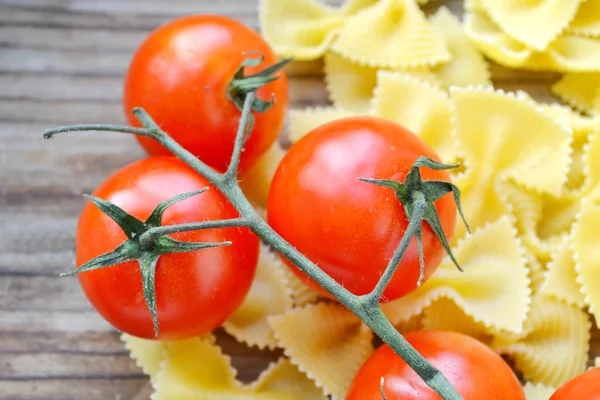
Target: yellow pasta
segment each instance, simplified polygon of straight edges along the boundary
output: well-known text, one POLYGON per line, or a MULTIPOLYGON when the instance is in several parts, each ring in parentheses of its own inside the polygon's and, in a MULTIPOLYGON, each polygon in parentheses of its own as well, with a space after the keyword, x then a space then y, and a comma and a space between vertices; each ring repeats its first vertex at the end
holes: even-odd
POLYGON ((348 20, 341 31, 339 37, 332 46, 333 50, 343 56, 360 64, 384 68, 411 68, 425 66, 430 66, 450 60, 450 55, 446 48, 442 37, 427 21, 423 13, 415 2, 411 0, 381 0, 376 5, 362 10, 348 20))
POLYGON ((583 36, 596 37, 600 37, 600 1, 596 0, 584 0, 581 4, 577 13, 567 29, 568 32, 578 34, 583 36))
MULTIPOLYGON (((419 330, 423 328, 422 321, 422 315, 415 315, 406 321, 402 321, 394 323, 393 324, 400 333, 404 334, 419 330)), ((390 319, 389 315, 387 319, 390 319)))
POLYGON ((330 47, 339 31, 347 19, 335 9, 315 0, 262 0, 259 12, 259 16, 262 35, 279 55, 287 57, 292 56, 297 60, 313 60, 322 56, 330 47))
POLYGON ((564 101, 579 111, 591 114, 595 114, 594 105, 597 95, 597 90, 600 86, 600 73, 571 73, 565 75, 556 83, 552 87, 552 92, 564 101))
POLYGON ((334 105, 340 108, 354 112, 365 112, 369 110, 370 102, 375 87, 377 83, 377 69, 361 65, 332 52, 325 54, 324 62, 325 80, 330 99, 334 105))
POLYGON ((334 399, 343 399, 355 374, 373 351, 372 341, 372 332, 353 314, 341 305, 329 303, 322 303, 295 309, 283 315, 270 318, 271 325, 280 344, 289 360, 294 364, 320 387, 324 390, 325 394, 332 395, 334 399))
POLYGON ((250 290, 243 303, 229 318, 223 325, 225 330, 239 341, 262 349, 266 348, 273 349, 278 345, 266 318, 270 316, 282 314, 292 307, 292 300, 284 279, 280 260, 266 245, 260 244, 260 254, 256 274, 250 290))
POLYGON ((483 4, 483 0, 464 0, 463 5, 464 9, 467 11, 485 11, 485 5, 483 4))
POLYGON ((157 375, 159 372, 161 363, 165 357, 167 346, 165 342, 154 340, 148 340, 139 338, 123 333, 120 338, 124 343, 126 348, 129 352, 131 357, 136 361, 136 365, 143 371, 143 373, 149 376, 151 380, 155 380, 157 375))
POLYGON ((288 137, 291 142, 295 142, 316 128, 328 122, 357 115, 357 114, 335 107, 316 107, 299 110, 295 109, 289 111, 289 118, 288 137))
POLYGON ((466 15, 465 20, 465 30, 476 46, 488 57, 500 64, 509 67, 536 70, 551 70, 563 72, 588 72, 600 70, 600 40, 568 34, 561 35, 552 42, 545 51, 539 52, 511 38, 505 33, 483 12, 474 12, 466 15))
POLYGON ((526 251, 525 256, 527 260, 527 266, 529 270, 529 275, 531 282, 530 286, 532 291, 532 295, 538 294, 544 281, 546 277, 546 271, 536 256, 530 251, 526 251))
POLYGON ((586 313, 574 306, 569 305, 557 300, 537 297, 532 300, 531 309, 525 324, 525 335, 521 337, 497 336, 491 346, 500 353, 507 354, 514 359, 517 369, 522 372, 525 379, 537 383, 558 387, 566 381, 584 371, 587 362, 589 346, 591 324, 586 313))
POLYGON ((551 260, 548 264, 548 271, 540 292, 543 295, 553 297, 583 309, 585 303, 585 299, 580 285, 577 281, 577 276, 576 265, 573 251, 571 247, 572 238, 568 238, 556 248, 551 260))
MULTIPOLYGON (((515 94, 479 88, 462 88, 452 87, 451 96, 455 106, 454 119, 456 136, 462 156, 467 160, 469 168, 463 177, 457 178, 456 183, 461 187, 463 208, 471 226, 480 226, 501 216, 509 213, 509 209, 496 189, 497 181, 511 179, 517 184, 534 191, 560 195, 567 177, 570 161, 572 130, 568 127, 557 122, 534 103, 515 94)), ((457 225, 457 236, 462 237, 465 230, 457 225)))
POLYGON ((178 400, 182 399, 205 400, 213 399, 230 394, 238 392, 243 385, 235 379, 236 371, 231 365, 230 358, 224 355, 219 347, 213 343, 214 338, 194 338, 168 344, 166 355, 160 371, 154 384, 155 392, 152 400, 178 400))
POLYGON ((377 3, 380 0, 346 0, 341 9, 342 14, 348 16, 352 15, 367 7, 371 6, 377 3))
POLYGON ((310 379, 288 360, 284 358, 280 358, 277 362, 272 364, 264 371, 250 387, 254 393, 274 395, 274 398, 290 400, 327 400, 321 389, 319 389, 310 379))
POLYGON ((578 217, 578 221, 574 227, 573 249, 577 266, 578 282, 581 286, 585 301, 589 307, 589 311, 594 315, 597 324, 600 323, 600 256, 598 252, 598 228, 600 221, 600 207, 597 200, 590 198, 583 201, 581 212, 578 217))
POLYGON ((528 273, 524 252, 509 217, 505 216, 496 221, 478 229, 454 247, 453 252, 465 272, 461 274, 449 259, 445 259, 435 273, 418 289, 404 297, 384 305, 385 315, 392 315, 395 321, 407 321, 441 297, 451 298, 464 312, 475 320, 490 328, 512 332, 521 332, 528 308, 530 292, 528 273), (497 304, 506 304, 500 309, 497 304))
POLYGON ((527 400, 548 400, 556 389, 552 387, 540 384, 534 384, 528 381, 523 387, 525 395, 527 400))
POLYGON ((581 0, 544 0, 532 2, 525 0, 481 0, 490 17, 511 37, 538 51, 544 51, 551 42, 559 36, 575 16, 581 0))
POLYGON ((446 93, 409 75, 395 72, 380 70, 377 75, 378 82, 374 95, 371 114, 391 120, 407 128, 419 136, 435 150, 444 161, 451 162, 456 158, 456 143, 452 135, 451 114, 451 103, 446 93))
POLYGON ((292 302, 295 307, 304 305, 315 302, 320 298, 319 293, 306 282, 304 282, 290 270, 283 262, 279 263, 280 271, 284 278, 284 282, 291 296, 292 302))
POLYGON ((278 142, 276 142, 263 154, 262 154, 255 164, 241 174, 240 179, 240 184, 244 193, 250 201, 259 206, 266 207, 268 194, 271 182, 277 168, 285 153, 278 142))
POLYGON ((440 298, 423 311, 422 328, 429 330, 448 330, 462 333, 475 338, 484 343, 490 343, 492 338, 487 328, 483 324, 475 322, 472 317, 466 315, 464 311, 450 299, 444 298, 440 298))
POLYGON ((596 357, 594 361, 594 365, 596 368, 600 368, 600 357, 596 357))
POLYGON ((446 7, 441 7, 430 19, 431 24, 443 35, 448 49, 452 57, 449 62, 434 67, 433 70, 442 84, 447 88, 451 86, 486 85, 491 84, 490 77, 489 66, 482 55, 471 43, 466 35, 461 23, 446 7))

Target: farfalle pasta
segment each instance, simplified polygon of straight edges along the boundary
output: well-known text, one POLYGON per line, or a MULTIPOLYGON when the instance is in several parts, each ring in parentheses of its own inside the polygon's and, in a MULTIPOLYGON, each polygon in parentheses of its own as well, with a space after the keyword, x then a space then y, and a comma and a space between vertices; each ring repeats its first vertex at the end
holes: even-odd
POLYGON ((549 296, 581 308, 585 307, 585 298, 583 294, 581 286, 577 281, 577 274, 575 256, 572 247, 572 237, 567 237, 555 250, 550 261, 547 266, 548 270, 545 275, 545 279, 540 291, 543 296, 549 296))
POLYGON ((405 321, 418 314, 442 297, 450 298, 469 316, 489 328, 521 333, 529 305, 530 284, 524 251, 509 217, 505 216, 478 229, 453 248, 453 252, 465 272, 460 272, 448 258, 443 261, 436 272, 421 287, 404 297, 383 305, 386 315, 393 315, 397 321, 405 321), (498 304, 505 304, 507 307, 498 308, 498 304))
POLYGON ((492 339, 489 329, 485 327, 482 323, 477 323, 472 317, 468 315, 452 300, 448 298, 440 298, 433 303, 423 311, 421 325, 425 330, 448 330, 462 333, 475 338, 484 343, 490 343, 492 339))
POLYGON ((167 343, 153 340, 142 339, 123 333, 120 338, 124 342, 126 350, 129 352, 131 358, 135 360, 137 367, 141 369, 143 373, 149 376, 151 380, 155 380, 160 370, 161 362, 164 360, 167 348, 167 343))
POLYGON ((451 105, 450 100, 445 92, 409 75, 381 70, 377 74, 377 84, 372 102, 371 114, 380 117, 393 121, 407 128, 420 137, 436 151, 445 162, 452 162, 456 156, 456 144, 452 134, 451 115, 451 105))
POLYGON ((275 399, 304 400, 327 400, 321 389, 319 389, 310 379, 288 360, 284 358, 280 358, 277 362, 272 364, 264 371, 260 375, 255 382, 250 385, 253 393, 270 395, 275 399))
POLYGON ((250 201, 261 207, 266 207, 269 188, 273 177, 278 165, 285 153, 277 141, 255 162, 256 163, 241 175, 239 181, 243 191, 250 201))
POLYGON ((544 51, 552 41, 557 38, 574 18, 581 0, 544 0, 532 2, 525 0, 508 1, 504 0, 480 0, 490 17, 506 34, 524 44, 538 51, 544 51))
POLYGON ((448 88, 452 86, 487 85, 491 84, 490 77, 489 66, 480 52, 472 44, 466 34, 459 20, 445 7, 441 7, 434 15, 429 18, 432 25, 436 29, 443 35, 446 46, 451 55, 451 61, 435 66, 432 70, 444 87, 448 88))
POLYGON ((600 70, 600 40, 569 34, 564 34, 555 39, 543 52, 537 51, 510 37, 504 32, 482 11, 474 11, 465 16, 465 28, 468 35, 479 49, 488 57, 500 64, 509 67, 536 70, 550 70, 564 72, 587 72, 600 70))
POLYGON ((291 110, 289 112, 289 118, 288 137, 291 142, 295 142, 305 135, 321 125, 339 119, 359 115, 337 107, 319 107, 291 110))
POLYGON ((600 3, 596 0, 586 0, 581 2, 579 9, 574 18, 567 29, 568 32, 584 36, 593 37, 600 37, 600 3))
POLYGON ((225 330, 239 341, 262 349, 267 348, 273 349, 278 345, 267 320, 268 317, 284 313, 291 308, 293 304, 290 291, 286 285, 282 271, 285 267, 281 265, 281 260, 266 246, 261 244, 258 264, 256 274, 250 290, 243 303, 229 318, 222 326, 225 330))
POLYGON ((515 336, 505 335, 497 335, 491 347, 500 353, 509 355, 513 359, 518 370, 522 372, 525 379, 532 382, 557 387, 585 370, 588 356, 591 324, 586 313, 578 308, 553 299, 537 297, 532 300, 531 309, 525 323, 524 334, 515 336))
POLYGON ((575 257, 577 272, 577 282, 581 285, 582 293, 585 298, 585 303, 589 306, 589 310, 595 318, 597 325, 600 320, 600 259, 597 252, 598 240, 598 228, 600 221, 600 206, 598 206, 598 197, 584 200, 580 214, 578 215, 577 222, 574 227, 573 238, 573 249, 575 257))
POLYGON ((599 110, 595 110, 595 104, 599 95, 598 90, 600 87, 600 73, 589 72, 591 73, 574 73, 566 74, 557 82, 552 87, 552 92, 575 109, 590 114, 594 114, 599 110))
MULTIPOLYGON (((462 203, 469 223, 473 226, 478 226, 510 213, 509 208, 503 198, 497 191, 496 182, 509 179, 524 187, 537 192, 560 195, 567 177, 570 161, 572 130, 567 126, 557 122, 533 102, 516 95, 486 88, 454 88, 450 91, 454 106, 454 118, 456 138, 461 150, 461 156, 467 161, 467 170, 465 174, 457 178, 456 182, 462 191, 462 203)), ((464 229, 457 225, 458 238, 464 236, 464 229)))
POLYGON ((322 296, 311 286, 307 282, 303 282, 298 276, 291 271, 289 267, 282 262, 278 263, 280 271, 284 278, 285 284, 291 297, 293 306, 297 307, 316 302, 322 296))
POLYGON ((332 395, 334 399, 343 399, 355 374, 374 350, 372 343, 372 332, 353 314, 342 306, 337 304, 320 303, 295 309, 283 315, 270 318, 270 322, 280 345, 293 364, 315 381, 316 385, 322 388, 327 395, 332 395))
POLYGON ((348 59, 363 65, 384 68, 404 68, 429 67, 439 63, 449 61, 450 55, 445 46, 443 38, 428 22, 423 13, 415 2, 411 0, 381 0, 376 4, 362 10, 349 19, 344 26, 332 47, 334 51, 348 59))

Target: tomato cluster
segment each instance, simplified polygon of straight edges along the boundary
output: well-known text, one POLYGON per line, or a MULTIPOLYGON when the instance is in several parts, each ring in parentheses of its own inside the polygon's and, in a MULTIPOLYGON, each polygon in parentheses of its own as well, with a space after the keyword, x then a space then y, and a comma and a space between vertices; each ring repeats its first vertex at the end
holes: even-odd
MULTIPOLYGON (((355 296, 367 294, 375 287, 408 226, 407 209, 390 189, 356 179, 362 177, 403 182, 420 155, 439 161, 437 155, 420 139, 401 126, 375 117, 346 118, 321 126, 294 144, 281 162, 274 177, 268 199, 268 223, 281 236, 355 296)), ((189 152, 217 171, 225 171, 231 158, 240 114, 229 85, 248 52, 260 51, 267 66, 277 62, 275 54, 258 34, 238 22, 219 16, 191 16, 171 22, 151 33, 134 55, 125 80, 124 107, 131 125, 140 126, 130 113, 133 106, 145 109, 161 127, 189 152)), ((218 327, 240 306, 250 288, 257 265, 259 238, 247 227, 227 227, 169 234, 171 238, 183 242, 231 242, 231 246, 159 255, 155 274, 156 310, 161 340, 172 340, 201 335, 218 327)), ((123 167, 99 186, 94 195, 115 205, 141 222, 149 218, 160 204, 178 195, 211 187, 206 193, 171 204, 162 217, 161 226, 237 218, 240 214, 227 198, 197 173, 150 138, 138 138, 151 157, 123 167)), ((405 337, 424 357, 441 370, 465 399, 524 399, 522 387, 507 364, 495 353, 472 338, 452 332, 416 332, 405 337)), ((117 329, 142 338, 155 338, 152 315, 144 299, 144 285, 139 264, 132 260, 104 268, 78 274, 83 290, 97 311, 117 329)), ((381 399, 380 382, 384 377, 383 393, 390 399, 435 399, 439 398, 389 347, 383 346, 365 363, 352 384, 348 399, 381 399)), ((257 89, 257 97, 266 103, 274 96, 275 104, 264 112, 253 112, 254 127, 242 153, 240 170, 247 168, 276 141, 283 124, 288 98, 285 71, 279 78, 257 89)), ((76 239, 76 260, 78 267, 123 245, 130 235, 113 217, 88 203, 80 216, 76 239)), ((394 300, 416 289, 421 272, 417 241, 413 238, 382 298, 394 300)), ((446 252, 432 228, 424 222, 421 227, 425 279, 434 272, 446 252)), ((457 214, 451 194, 440 197, 434 204, 444 234, 451 238, 457 214)), ((450 181, 447 171, 420 168, 423 181, 450 181)), ((558 391, 552 399, 575 398, 582 384, 576 382, 558 391)), ((319 287, 286 259, 292 271, 314 287, 319 287)), ((257 66, 243 71, 250 74, 260 71, 257 66)))

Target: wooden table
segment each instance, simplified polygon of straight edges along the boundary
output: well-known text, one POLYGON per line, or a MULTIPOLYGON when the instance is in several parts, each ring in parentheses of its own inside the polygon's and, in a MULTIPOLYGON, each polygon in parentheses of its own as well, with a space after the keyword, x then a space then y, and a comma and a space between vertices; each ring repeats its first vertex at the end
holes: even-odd
MULTIPOLYGON (((81 194, 90 192, 113 171, 144 155, 132 137, 116 134, 85 134, 66 136, 50 141, 41 140, 40 133, 44 128, 75 123, 124 123, 121 105, 122 79, 132 53, 148 32, 163 22, 182 15, 209 12, 233 16, 252 26, 257 27, 257 0, 0 0, 0 399, 88 399, 146 399, 151 391, 147 378, 142 375, 124 349, 116 332, 91 309, 74 278, 58 278, 59 273, 73 268, 73 241, 78 215, 84 203, 81 194)), ((221 334, 220 340, 238 368, 242 379, 252 379, 273 356, 252 351, 221 334)), ((524 88, 538 98, 547 96, 547 85, 553 74, 526 74, 494 68, 498 86, 510 90, 524 88)), ((291 104, 296 107, 326 103, 326 94, 320 77, 297 73, 291 80, 291 104)), ((448 5, 457 13, 462 9, 461 1, 448 1, 448 5)))

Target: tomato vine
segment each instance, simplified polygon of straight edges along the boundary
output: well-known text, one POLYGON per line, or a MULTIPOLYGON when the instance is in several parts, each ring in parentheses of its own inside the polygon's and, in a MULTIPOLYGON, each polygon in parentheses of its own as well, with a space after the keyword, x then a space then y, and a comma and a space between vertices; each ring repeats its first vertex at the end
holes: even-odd
MULTIPOLYGON (((108 131, 125 133, 148 137, 154 139, 211 183, 225 196, 239 213, 240 218, 217 221, 210 221, 167 226, 144 223, 118 211, 116 206, 104 203, 98 199, 92 199, 106 213, 117 213, 113 219, 125 230, 133 224, 137 231, 126 231, 129 238, 121 247, 126 248, 127 255, 119 248, 90 261, 90 266, 73 271, 77 272, 113 265, 123 258, 136 259, 147 265, 144 283, 144 290, 150 310, 155 302, 152 278, 152 265, 156 265, 156 259, 166 251, 189 251, 228 243, 196 243, 168 245, 162 242, 171 233, 221 227, 246 226, 285 257, 355 314, 387 344, 438 394, 445 400, 458 400, 462 398, 439 370, 421 356, 394 327, 384 314, 379 304, 380 298, 394 273, 413 236, 420 242, 420 232, 423 221, 429 223, 444 246, 451 255, 444 233, 436 230, 439 224, 433 203, 442 196, 452 192, 460 212, 460 191, 449 182, 433 181, 421 182, 418 168, 449 169, 455 166, 442 164, 421 156, 412 167, 410 172, 411 182, 378 181, 363 177, 356 177, 371 183, 390 187, 404 206, 410 221, 402 239, 379 282, 370 294, 356 296, 333 279, 286 241, 259 216, 240 188, 237 178, 240 155, 252 125, 252 110, 265 111, 269 103, 256 103, 256 91, 261 85, 273 81, 271 75, 284 65, 285 61, 266 69, 267 73, 254 78, 250 88, 243 87, 244 99, 242 104, 236 100, 241 110, 241 117, 236 136, 233 153, 227 170, 223 173, 217 172, 184 148, 159 127, 143 108, 134 108, 133 113, 143 127, 104 125, 79 125, 59 127, 45 131, 42 137, 51 138, 58 133, 78 131, 108 131)), ((158 206, 156 211, 179 200, 174 198, 158 206)), ((157 331, 156 315, 153 315, 157 331)), ((198 193, 181 195, 190 196, 198 193)))

